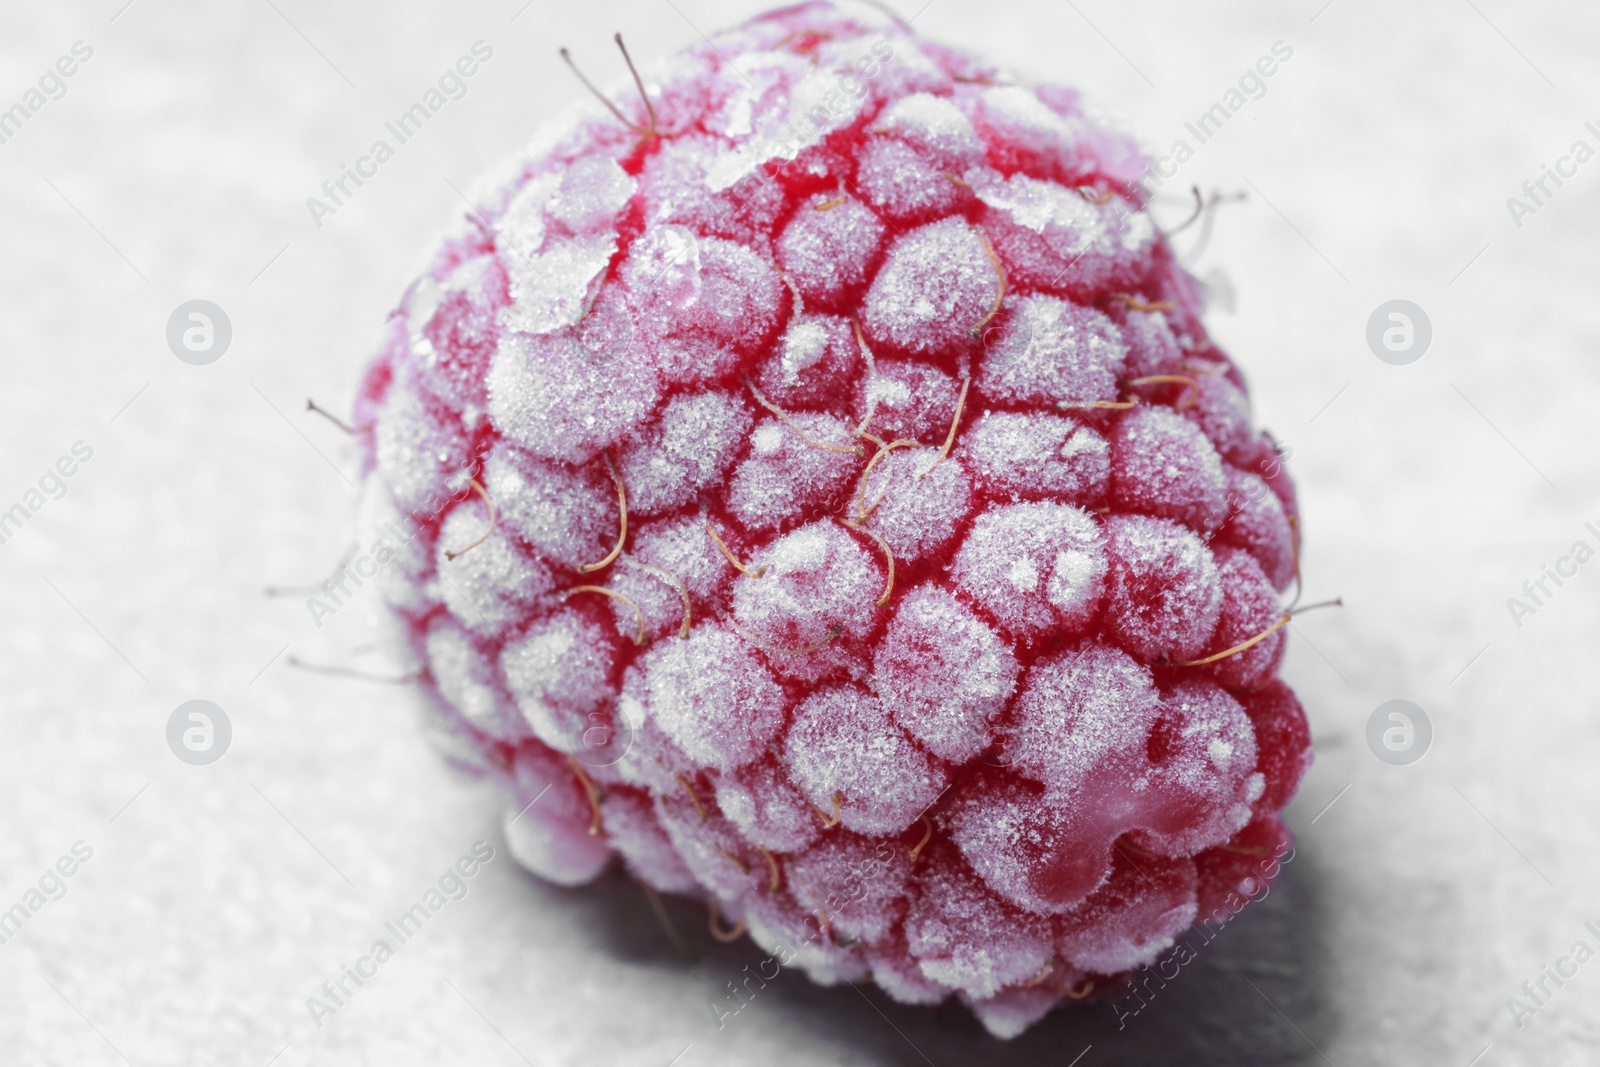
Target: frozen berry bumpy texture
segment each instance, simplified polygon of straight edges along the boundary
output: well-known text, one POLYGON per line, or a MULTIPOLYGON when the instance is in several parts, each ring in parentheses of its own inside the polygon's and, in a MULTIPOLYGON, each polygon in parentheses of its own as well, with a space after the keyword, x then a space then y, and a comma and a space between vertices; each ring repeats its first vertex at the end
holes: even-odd
POLYGON ((873 980, 894 999, 927 1005, 958 996, 998 1035, 1016 1035, 1058 1003, 1107 993, 1195 922, 1218 923, 1266 890, 1289 843, 1279 817, 1309 760, 1309 733, 1296 697, 1275 677, 1284 646, 1280 597, 1297 578, 1296 498, 1271 438, 1253 428, 1243 377, 1202 328, 1202 293, 1140 202, 1138 151, 1090 122, 1072 90, 1024 86, 973 57, 818 3, 771 13, 673 58, 609 94, 621 117, 592 102, 542 138, 470 211, 400 302, 356 402, 366 454, 365 536, 392 548, 380 581, 411 642, 429 708, 461 760, 508 785, 507 837, 518 860, 550 881, 577 886, 617 863, 654 890, 703 900, 719 937, 745 932, 777 960, 824 982, 873 980))

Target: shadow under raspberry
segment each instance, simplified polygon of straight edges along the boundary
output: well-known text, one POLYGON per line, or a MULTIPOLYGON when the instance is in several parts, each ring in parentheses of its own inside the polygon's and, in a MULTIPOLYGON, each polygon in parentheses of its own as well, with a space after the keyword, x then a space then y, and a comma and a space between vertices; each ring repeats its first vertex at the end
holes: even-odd
POLYGON ((706 989, 702 1013, 682 1019, 683 1041, 693 1043, 698 1062, 716 1063, 719 1041, 730 1058, 747 1047, 738 1031, 766 1028, 805 1035, 854 1062, 893 1065, 1049 1065, 1086 1067, 1179 1063, 1221 1067, 1320 1064, 1340 1025, 1328 989, 1329 947, 1323 932, 1322 875, 1312 854, 1302 851, 1286 864, 1270 893, 1209 935, 1192 928, 1182 938, 1193 954, 1135 975, 1139 991, 1124 985, 1081 1006, 1057 1008, 1013 1041, 996 1040, 954 997, 933 1009, 896 1004, 870 982, 821 988, 799 970, 777 967, 770 954, 745 937, 723 944, 711 936, 703 906, 681 898, 660 897, 670 934, 640 885, 614 870, 579 890, 563 890, 526 878, 538 894, 593 934, 595 948, 624 964, 659 970, 706 989))

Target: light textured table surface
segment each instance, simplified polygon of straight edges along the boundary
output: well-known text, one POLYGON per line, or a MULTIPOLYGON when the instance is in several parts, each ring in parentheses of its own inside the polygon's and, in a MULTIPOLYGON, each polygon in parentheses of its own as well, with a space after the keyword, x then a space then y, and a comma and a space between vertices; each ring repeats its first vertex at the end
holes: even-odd
POLYGON ((616 78, 613 29, 646 61, 754 11, 722 0, 343 5, 97 0, 0 8, 0 106, 8 106, 79 39, 94 55, 0 152, 0 510, 81 439, 94 455, 0 552, 0 910, 18 901, 78 840, 94 854, 0 951, 0 1061, 22 1064, 622 1064, 1335 1064, 1582 1064, 1600 1047, 1600 962, 1588 962, 1518 1028, 1505 1003, 1600 921, 1596 637, 1600 632, 1600 564, 1584 565, 1518 628, 1505 603, 1600 521, 1600 301, 1596 301, 1600 160, 1589 160, 1518 227, 1505 201, 1581 139, 1600 149, 1593 5, 1355 0, 1192 4, 932 0, 917 29, 999 59, 1025 78, 1073 83, 1121 126, 1163 149, 1279 39, 1294 58, 1172 181, 1249 194, 1223 210, 1197 270, 1237 294, 1210 325, 1251 378, 1258 419, 1291 446, 1305 514, 1307 597, 1343 596, 1346 607, 1297 618, 1284 671, 1311 713, 1318 758, 1288 816, 1301 842, 1283 880, 1120 1032, 1110 1009, 1056 1013, 1015 1043, 990 1040, 960 1008, 928 1013, 786 973, 719 1032, 706 1006, 758 951, 712 943, 693 909, 671 911, 688 954, 668 941, 636 888, 616 877, 584 891, 555 890, 517 872, 498 838, 500 797, 447 771, 418 730, 407 689, 294 670, 289 658, 386 672, 370 601, 317 630, 296 598, 265 599, 262 586, 320 579, 348 543, 356 456, 336 428, 303 412, 307 395, 342 409, 389 308, 471 183, 581 93, 554 51, 567 43, 603 82, 616 78), (479 38, 496 50, 471 87, 319 230, 303 202, 479 38), (305 1004, 480 837, 500 848, 487 868, 334 1017, 314 1026, 305 1004), (227 309, 235 339, 220 363, 189 367, 166 350, 163 328, 174 306, 198 296, 227 309), (227 709, 235 734, 224 760, 193 768, 167 751, 164 724, 177 704, 200 696, 227 709), (1432 751, 1411 767, 1384 765, 1366 747, 1367 716, 1395 696, 1417 701, 1434 723, 1432 751), (1396 296, 1425 308, 1435 337, 1420 363, 1390 367, 1366 348, 1368 314, 1396 296))

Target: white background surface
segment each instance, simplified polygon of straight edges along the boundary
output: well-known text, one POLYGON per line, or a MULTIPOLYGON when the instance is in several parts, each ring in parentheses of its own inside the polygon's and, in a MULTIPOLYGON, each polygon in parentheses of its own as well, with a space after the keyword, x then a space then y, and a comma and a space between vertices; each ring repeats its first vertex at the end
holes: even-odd
POLYGON ((318 633, 298 600, 264 598, 263 585, 321 579, 347 544, 356 456, 338 430, 301 410, 307 395, 344 410, 386 313, 472 182, 582 92, 555 55, 564 42, 601 82, 623 74, 608 37, 618 28, 645 61, 755 10, 710 0, 357 5, 97 1, 6 5, 0 12, 0 105, 8 106, 77 39, 95 56, 0 154, 0 510, 81 438, 95 456, 0 555, 0 909, 11 905, 77 839, 94 857, 0 954, 0 1060, 26 1064, 669 1064, 1063 1064, 1190 1063, 1578 1065, 1600 1046, 1600 961, 1589 963, 1519 1030, 1505 1002, 1600 920, 1595 639, 1600 632, 1600 561, 1588 565, 1518 630, 1504 602, 1600 518, 1596 269, 1600 159, 1590 163, 1518 230, 1504 202, 1600 118, 1594 6, 1453 0, 1182 4, 933 0, 916 28, 1000 60, 1025 78, 1074 84, 1126 129, 1163 148, 1279 38, 1295 56, 1172 183, 1251 193, 1224 211, 1199 271, 1225 270, 1238 301, 1210 325, 1251 378, 1258 419, 1290 445, 1303 505, 1309 599, 1342 594, 1346 607, 1296 619, 1285 672, 1313 719, 1318 759, 1289 815, 1301 845, 1282 882, 1120 1033, 1108 1008, 1056 1013, 1016 1043, 992 1042, 961 1010, 915 1011, 785 973, 719 1033, 706 1006, 758 951, 712 944, 695 910, 673 909, 687 957, 664 936, 637 889, 617 877, 578 893, 537 884, 500 856, 335 1017, 315 1029, 304 1004, 479 837, 497 843, 499 797, 448 772, 418 733, 405 689, 296 671, 288 657, 386 672, 361 606, 318 633), (303 202, 480 37, 495 59, 322 230, 313 229, 303 202), (175 705, 198 696, 219 702, 235 724, 232 751, 210 768, 184 766, 165 748, 164 724, 175 705), (1365 748, 1366 717, 1392 696, 1418 701, 1435 724, 1434 749, 1414 767, 1387 767, 1365 748), (162 338, 171 309, 194 296, 217 301, 233 318, 233 349, 208 368, 180 364, 162 338), (1435 340, 1421 363, 1391 368, 1365 348, 1366 316, 1395 296, 1426 308, 1435 340))

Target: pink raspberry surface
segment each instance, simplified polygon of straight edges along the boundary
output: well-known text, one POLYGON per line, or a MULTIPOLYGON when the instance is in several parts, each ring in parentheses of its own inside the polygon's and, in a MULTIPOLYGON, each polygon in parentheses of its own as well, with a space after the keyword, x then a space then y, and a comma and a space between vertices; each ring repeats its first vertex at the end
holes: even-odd
POLYGON ((1153 961, 1186 928, 1260 892, 1262 856, 1288 843, 1279 819, 1311 757, 1301 706, 1276 675, 1285 645, 1279 596, 1297 577, 1295 494, 1270 438, 1252 428, 1243 376, 1204 332, 1201 286, 1181 268, 1135 187, 1144 162, 1130 143, 1091 124, 1072 90, 1027 87, 958 51, 812 3, 767 14, 644 72, 648 97, 613 91, 626 123, 594 103, 543 134, 502 184, 485 194, 401 300, 355 405, 367 462, 364 536, 393 543, 381 583, 420 664, 422 687, 459 760, 503 781, 511 793, 505 834, 518 861, 554 883, 582 885, 615 861, 655 890, 703 899, 715 919, 822 982, 873 980, 895 1000, 929 1005, 956 995, 998 1036, 1017 1035, 1057 1004, 1113 991, 1118 976, 1153 961))

